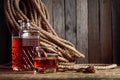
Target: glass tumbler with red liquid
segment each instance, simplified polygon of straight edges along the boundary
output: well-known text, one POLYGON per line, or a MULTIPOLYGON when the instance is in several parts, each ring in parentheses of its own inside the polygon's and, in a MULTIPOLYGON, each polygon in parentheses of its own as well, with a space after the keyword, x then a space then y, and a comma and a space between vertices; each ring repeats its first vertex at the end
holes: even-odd
POLYGON ((39 47, 36 47, 36 49, 34 55, 34 69, 35 67, 34 72, 47 73, 52 72, 56 72, 57 70, 58 61, 57 58, 57 54, 52 52, 52 53, 45 52, 45 50, 39 47))

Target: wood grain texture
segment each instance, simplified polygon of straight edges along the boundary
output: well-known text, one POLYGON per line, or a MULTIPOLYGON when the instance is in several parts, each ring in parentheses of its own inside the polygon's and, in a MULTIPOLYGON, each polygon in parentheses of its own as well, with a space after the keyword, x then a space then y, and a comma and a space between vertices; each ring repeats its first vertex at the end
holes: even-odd
POLYGON ((90 74, 89 72, 89 74, 80 72, 72 72, 74 71, 63 72, 49 73, 39 74, 41 73, 35 74, 33 74, 33 71, 29 72, 30 71, 24 72, 16 72, 4 70, 0 70, 0 79, 3 80, 119 80, 120 78, 120 68, 116 68, 116 69, 103 70, 99 70, 95 73, 90 74))
POLYGON ((65 22, 64 9, 64 0, 53 0, 53 25, 56 32, 61 38, 65 38, 65 23, 64 20, 65 22))
POLYGON ((45 0, 46 2, 44 3, 48 3, 47 5, 49 4, 48 8, 51 4, 52 6, 52 8, 50 12, 52 12, 52 22, 55 30, 60 37, 65 39, 71 42, 76 46, 77 50, 78 50, 86 56, 85 60, 77 60, 78 63, 89 63, 87 62, 94 63, 104 63, 102 62, 108 63, 112 62, 112 37, 111 26, 112 28, 111 21, 111 9, 110 0, 105 0, 107 1, 101 0, 51 0, 47 2, 47 0, 45 0), (51 2, 50 1, 52 1, 52 5, 51 2))
POLYGON ((50 20, 49 21, 52 26, 53 26, 53 19, 52 21, 53 17, 53 13, 52 15, 53 10, 52 5, 52 0, 42 0, 43 4, 44 3, 47 8, 49 14, 50 20))
POLYGON ((99 21, 100 16, 99 18, 100 13, 99 6, 99 1, 101 0, 88 0, 88 6, 89 4, 88 9, 89 9, 88 16, 89 14, 88 21, 89 25, 88 29, 89 29, 88 35, 89 39, 88 38, 89 43, 88 41, 89 45, 89 62, 92 63, 101 63, 102 62, 101 59, 101 51, 100 36, 100 19, 99 21))
POLYGON ((120 64, 120 0, 112 0, 112 24, 113 38, 113 55, 114 63, 116 63, 120 64))
POLYGON ((112 16, 111 11, 111 0, 100 0, 100 28, 101 42, 101 52, 102 62, 107 63, 111 63, 113 58, 111 57, 113 57, 112 54, 113 56, 112 49, 112 27, 111 23, 112 25, 111 18, 111 14, 112 16))
POLYGON ((85 60, 79 61, 83 63, 84 62, 88 62, 88 7, 87 0, 77 0, 77 37, 76 35, 77 39, 77 49, 85 55, 85 60))
POLYGON ((76 45, 76 0, 65 0, 65 39, 71 42, 75 45, 76 45))

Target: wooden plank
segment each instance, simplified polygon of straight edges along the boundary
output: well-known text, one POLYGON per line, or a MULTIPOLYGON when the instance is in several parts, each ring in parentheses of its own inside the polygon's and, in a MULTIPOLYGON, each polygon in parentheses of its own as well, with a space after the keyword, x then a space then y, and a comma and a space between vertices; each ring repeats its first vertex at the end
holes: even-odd
POLYGON ((112 27, 113 31, 112 29, 113 33, 113 52, 114 58, 113 56, 114 60, 114 63, 120 64, 120 53, 119 55, 120 51, 120 0, 112 0, 112 20, 113 24, 112 22, 113 29, 112 27))
POLYGON ((88 26, 89 32, 88 31, 89 43, 88 41, 89 44, 89 63, 101 63, 101 52, 100 37, 100 28, 99 24, 100 26, 99 21, 99 0, 88 0, 88 6, 89 10, 88 14, 89 16, 88 20, 89 28, 88 26))
POLYGON ((101 46, 102 56, 101 54, 102 58, 102 62, 105 63, 112 63, 112 56, 113 58, 112 54, 113 56, 112 51, 112 32, 111 19, 112 19, 111 16, 112 15, 111 12, 111 0, 100 0, 100 28, 101 42, 101 46))
POLYGON ((87 0, 77 0, 77 49, 81 52, 86 56, 85 60, 80 60, 80 63, 87 63, 88 61, 88 7, 87 0))
POLYGON ((3 80, 119 80, 120 78, 120 68, 116 68, 116 69, 101 70, 97 70, 97 72, 95 73, 88 73, 76 72, 70 71, 62 72, 50 73, 46 73, 42 74, 44 73, 40 74, 42 73, 33 74, 33 71, 22 71, 18 72, 20 71, 17 72, 9 70, 1 70, 0 68, 0 79, 3 80))
POLYGON ((49 21, 52 26, 53 24, 53 22, 52 17, 53 19, 52 10, 52 0, 42 0, 43 4, 44 3, 47 8, 49 14, 50 20, 51 21, 49 21))
POLYGON ((75 45, 76 45, 76 0, 65 0, 65 39, 71 42, 75 45))
POLYGON ((65 38, 65 28, 64 15, 64 0, 53 0, 53 25, 56 32, 61 38, 65 38))

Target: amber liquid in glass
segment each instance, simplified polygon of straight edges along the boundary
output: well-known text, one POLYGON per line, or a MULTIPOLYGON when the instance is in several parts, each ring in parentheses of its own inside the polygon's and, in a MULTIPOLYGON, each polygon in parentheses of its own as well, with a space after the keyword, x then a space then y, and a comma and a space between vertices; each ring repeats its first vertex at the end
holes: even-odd
POLYGON ((33 47, 39 45, 39 40, 38 39, 30 38, 31 39, 27 38, 27 39, 15 37, 14 39, 13 37, 12 44, 12 66, 13 70, 19 71, 20 70, 30 70, 34 67, 33 60, 33 47))
POLYGON ((44 58, 34 58, 34 66, 37 68, 41 68, 45 69, 52 68, 56 68, 57 66, 57 58, 49 57, 45 58, 47 57, 42 57, 44 58))

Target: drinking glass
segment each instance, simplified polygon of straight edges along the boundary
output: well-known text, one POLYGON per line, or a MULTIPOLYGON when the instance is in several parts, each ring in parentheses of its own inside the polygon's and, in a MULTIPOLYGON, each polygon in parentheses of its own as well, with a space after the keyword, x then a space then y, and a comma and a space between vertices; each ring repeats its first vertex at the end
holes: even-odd
POLYGON ((49 51, 50 48, 55 50, 53 46, 48 46, 50 47, 46 46, 48 47, 43 47, 37 46, 36 48, 35 46, 34 59, 33 58, 34 65, 34 70, 35 74, 36 72, 40 73, 38 72, 43 73, 56 72, 57 70, 58 61, 57 58, 58 54, 57 56, 57 52, 48 51, 45 49, 48 49, 49 51))

